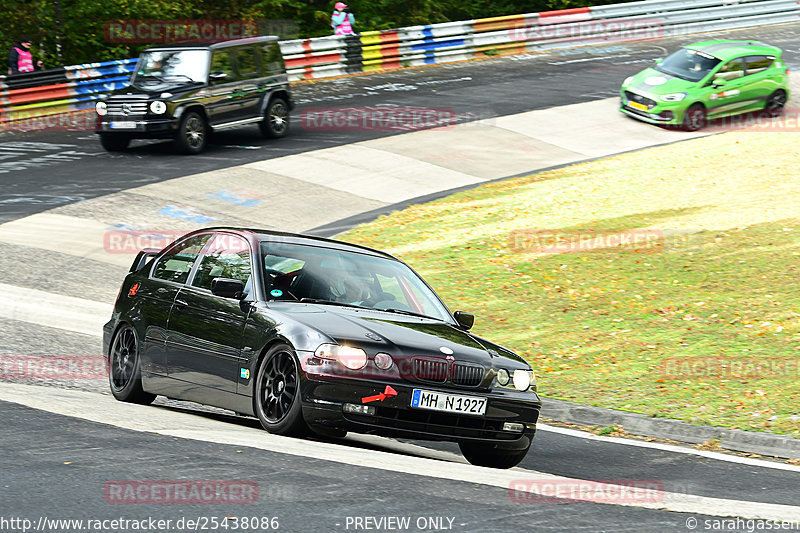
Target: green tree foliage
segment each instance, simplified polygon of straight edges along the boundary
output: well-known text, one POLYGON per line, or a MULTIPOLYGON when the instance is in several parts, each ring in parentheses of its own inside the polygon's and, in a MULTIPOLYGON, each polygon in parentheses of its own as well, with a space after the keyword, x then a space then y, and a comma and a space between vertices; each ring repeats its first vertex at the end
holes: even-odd
MULTIPOLYGON (((310 37, 330 34, 330 17, 335 2, 331 0, 231 0, 225 3, 214 0, 4 0, 0 5, 0 45, 4 58, 11 45, 25 34, 34 40, 33 50, 37 59, 42 58, 48 66, 64 65, 133 57, 147 44, 127 44, 108 42, 104 32, 105 23, 122 20, 229 19, 288 20, 296 24, 298 37, 310 37)), ((379 30, 416 25, 586 6, 585 0, 447 0, 353 0, 348 3, 356 18, 356 31, 379 30)), ((616 3, 620 0, 598 0, 594 4, 616 3)))

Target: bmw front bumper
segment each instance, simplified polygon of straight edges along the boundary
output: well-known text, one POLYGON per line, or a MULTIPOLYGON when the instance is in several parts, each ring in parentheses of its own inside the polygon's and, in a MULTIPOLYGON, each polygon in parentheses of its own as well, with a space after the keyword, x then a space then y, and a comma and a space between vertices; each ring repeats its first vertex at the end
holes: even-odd
POLYGON ((508 449, 524 449, 533 437, 541 408, 541 398, 534 392, 472 390, 439 386, 432 384, 389 381, 330 378, 315 379, 306 377, 301 386, 301 394, 304 418, 308 424, 393 437, 432 440, 487 442, 501 444, 508 449), (481 416, 438 411, 410 407, 413 389, 487 398, 486 413, 481 416), (388 384, 398 394, 379 401, 362 402, 363 399, 379 394, 388 384), (345 403, 375 407, 373 414, 344 412, 345 403), (509 431, 504 429, 504 423, 522 424, 522 430, 509 431))

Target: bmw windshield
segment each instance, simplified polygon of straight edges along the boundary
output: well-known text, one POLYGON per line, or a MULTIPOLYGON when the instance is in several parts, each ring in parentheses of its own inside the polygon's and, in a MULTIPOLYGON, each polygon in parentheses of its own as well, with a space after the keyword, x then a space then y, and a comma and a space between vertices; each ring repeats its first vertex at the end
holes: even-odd
POLYGON ((702 52, 684 48, 677 51, 670 55, 654 67, 657 71, 681 78, 688 81, 696 82, 702 79, 715 67, 720 63, 720 60, 702 52))
POLYGON ((262 259, 265 275, 265 293, 269 299, 307 302, 377 309, 407 315, 419 315, 443 321, 453 322, 449 312, 432 290, 406 265, 396 260, 343 250, 287 243, 263 242, 261 246, 262 259))
POLYGON ((146 52, 142 54, 137 65, 137 69, 131 81, 133 85, 137 85, 157 83, 205 83, 208 75, 209 52, 205 50, 163 50, 146 52))

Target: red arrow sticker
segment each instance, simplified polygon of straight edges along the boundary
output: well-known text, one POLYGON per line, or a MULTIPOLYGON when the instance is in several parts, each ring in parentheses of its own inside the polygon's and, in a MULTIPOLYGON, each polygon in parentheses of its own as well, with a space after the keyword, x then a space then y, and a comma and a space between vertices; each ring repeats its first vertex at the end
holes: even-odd
POLYGON ((391 387, 387 385, 382 393, 375 395, 362 398, 362 403, 367 403, 377 401, 382 401, 388 397, 398 396, 396 390, 391 387))

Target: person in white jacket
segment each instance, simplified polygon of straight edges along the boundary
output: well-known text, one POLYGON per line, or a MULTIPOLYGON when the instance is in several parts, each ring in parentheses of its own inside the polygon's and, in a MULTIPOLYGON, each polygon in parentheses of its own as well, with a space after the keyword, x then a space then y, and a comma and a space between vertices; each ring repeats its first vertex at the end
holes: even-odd
POLYGON ((355 20, 354 16, 350 11, 347 5, 342 2, 338 2, 334 5, 335 10, 332 15, 331 20, 331 25, 335 35, 351 35, 355 34, 354 30, 355 20))

